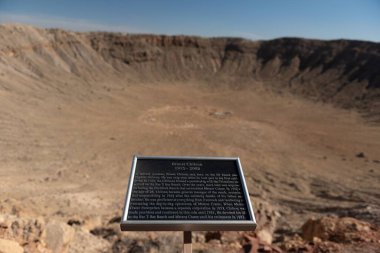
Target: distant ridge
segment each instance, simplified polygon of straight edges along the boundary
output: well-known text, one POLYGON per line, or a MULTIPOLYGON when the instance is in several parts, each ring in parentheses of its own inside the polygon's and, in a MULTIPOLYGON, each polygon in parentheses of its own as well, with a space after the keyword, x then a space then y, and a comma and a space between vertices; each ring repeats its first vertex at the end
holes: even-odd
POLYGON ((287 92, 317 101, 326 102, 345 108, 356 108, 366 112, 373 116, 380 116, 380 43, 346 40, 323 41, 292 38, 283 38, 266 41, 252 41, 236 38, 206 38, 182 36, 147 35, 132 35, 116 33, 79 33, 55 29, 41 29, 26 25, 0 25, 0 90, 13 85, 17 86, 20 81, 30 79, 53 86, 60 86, 60 80, 74 78, 83 80, 87 83, 95 79, 114 79, 133 82, 182 81, 195 81, 211 83, 215 85, 224 84, 234 88, 260 87, 278 92, 287 92))

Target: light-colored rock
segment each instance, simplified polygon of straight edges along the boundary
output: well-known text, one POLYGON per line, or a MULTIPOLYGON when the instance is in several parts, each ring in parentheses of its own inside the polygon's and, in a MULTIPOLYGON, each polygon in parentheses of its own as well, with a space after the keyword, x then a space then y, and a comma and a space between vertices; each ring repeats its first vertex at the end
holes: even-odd
POLYGON ((71 241, 67 252, 70 253, 80 253, 84 252, 89 253, 94 253, 107 252, 110 250, 111 246, 109 242, 99 237, 97 237, 93 235, 87 231, 83 229, 80 229, 76 231, 74 239, 71 241))
POLYGON ((43 237, 45 243, 47 247, 48 248, 52 250, 52 252, 56 253, 67 252, 68 247, 69 243, 74 237, 75 231, 73 228, 66 224, 61 222, 55 221, 50 221, 46 226, 43 237))
POLYGON ((262 241, 270 245, 271 244, 272 244, 273 239, 272 235, 268 230, 264 229, 262 230, 261 230, 257 232, 257 236, 260 240, 261 241, 262 241))
POLYGON ((24 251, 22 247, 17 242, 9 240, 4 239, 0 239, 0 253, 23 253, 24 251))
POLYGON ((278 211, 276 207, 267 201, 257 198, 252 198, 253 206, 257 207, 256 208, 255 212, 257 224, 257 227, 262 228, 264 228, 271 233, 274 231, 277 225, 277 221, 280 216, 278 211))
POLYGON ((195 232, 194 234, 193 232, 193 241, 199 243, 204 243, 205 241, 205 236, 204 234, 199 232, 195 232))
POLYGON ((333 230, 335 228, 335 224, 331 222, 326 223, 326 220, 314 219, 309 219, 302 227, 302 236, 305 240, 312 241, 314 237, 317 237, 322 239, 323 240, 327 240, 328 238, 328 232, 329 230, 333 230))
POLYGON ((92 217, 88 217, 84 222, 83 227, 90 231, 91 230, 97 227, 100 227, 102 224, 102 220, 100 216, 90 216, 92 217))

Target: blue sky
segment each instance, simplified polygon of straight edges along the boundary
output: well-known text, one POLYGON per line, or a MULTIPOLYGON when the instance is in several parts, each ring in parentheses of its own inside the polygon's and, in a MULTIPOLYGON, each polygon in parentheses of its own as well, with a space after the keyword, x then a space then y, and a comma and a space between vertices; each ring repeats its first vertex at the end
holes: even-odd
POLYGON ((343 38, 376 41, 380 42, 380 0, 244 0, 225 1, 221 0, 143 0, 130 1, 112 0, 93 0, 89 1, 69 0, 62 1, 58 0, 0 0, 0 23, 26 23, 42 27, 56 27, 79 31, 91 31, 95 30, 129 32, 134 33, 181 34, 207 36, 226 36, 243 37, 251 39, 270 39, 280 37, 299 37, 325 39, 336 39, 343 38))

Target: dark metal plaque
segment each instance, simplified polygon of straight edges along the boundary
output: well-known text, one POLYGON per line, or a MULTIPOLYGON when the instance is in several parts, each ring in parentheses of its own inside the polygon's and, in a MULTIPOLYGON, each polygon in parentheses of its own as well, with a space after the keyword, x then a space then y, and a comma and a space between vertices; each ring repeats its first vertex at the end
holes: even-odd
POLYGON ((121 223, 121 230, 126 231, 190 231, 233 230, 242 231, 255 229, 256 223, 239 158, 211 157, 156 157, 134 156, 124 210, 121 223))

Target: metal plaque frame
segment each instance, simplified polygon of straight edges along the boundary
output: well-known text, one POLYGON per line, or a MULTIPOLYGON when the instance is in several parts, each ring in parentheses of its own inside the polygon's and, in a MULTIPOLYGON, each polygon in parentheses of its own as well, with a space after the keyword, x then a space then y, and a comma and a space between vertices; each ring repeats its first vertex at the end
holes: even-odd
POLYGON ((123 213, 120 226, 122 231, 219 231, 253 231, 256 227, 256 221, 252 207, 242 168, 239 157, 200 157, 178 156, 139 156, 135 155, 133 160, 125 202, 123 213), (250 220, 244 220, 232 221, 230 220, 177 220, 173 221, 163 220, 127 220, 130 201, 137 162, 141 159, 176 160, 226 160, 235 161, 240 178, 240 182, 243 190, 243 194, 249 214, 250 220))

